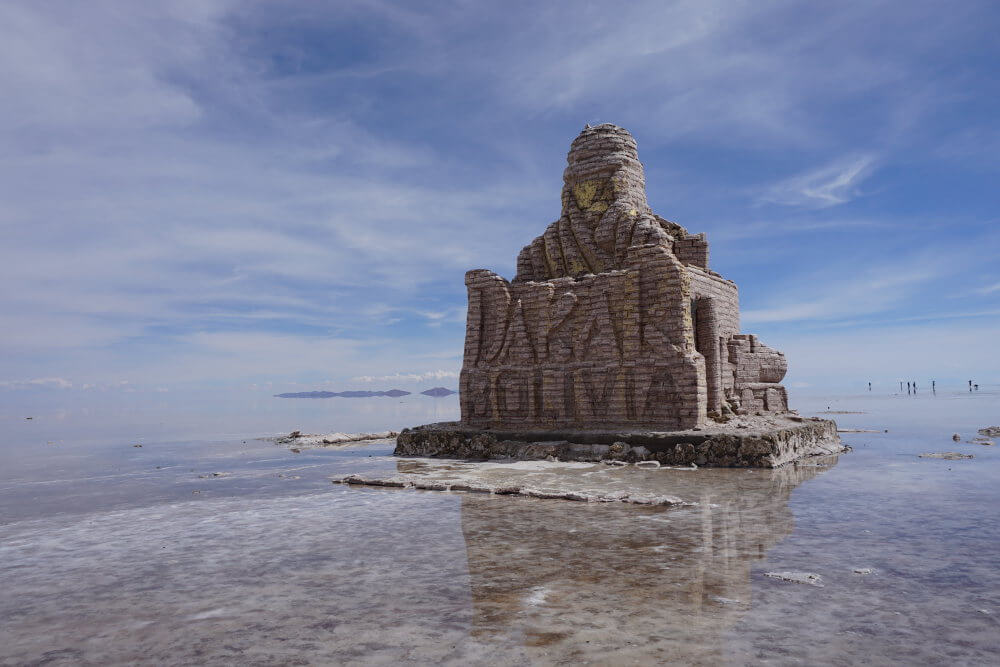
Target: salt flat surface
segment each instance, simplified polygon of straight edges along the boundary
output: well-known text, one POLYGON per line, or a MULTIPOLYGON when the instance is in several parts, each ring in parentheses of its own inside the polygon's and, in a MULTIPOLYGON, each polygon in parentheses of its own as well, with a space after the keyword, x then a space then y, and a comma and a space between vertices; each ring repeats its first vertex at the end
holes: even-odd
MULTIPOLYGON (((273 443, 249 439, 141 441, 130 438, 27 439, 24 424, 0 445, 0 664, 382 664, 406 662, 452 664, 680 663, 685 664, 994 664, 1000 649, 1000 572, 995 563, 1000 544, 1000 456, 995 448, 966 442, 997 419, 1000 394, 981 391, 979 395, 862 396, 795 401, 804 416, 834 409, 841 427, 875 431, 841 436, 855 451, 827 460, 770 471, 638 469, 589 464, 431 462, 394 459, 390 442, 293 451, 273 443), (676 495, 692 505, 666 507, 335 485, 329 480, 354 473, 372 476, 479 476, 485 479, 570 483, 592 490, 626 487, 676 495), (821 577, 822 587, 771 577, 767 573, 808 573, 821 577), (970 460, 921 459, 918 454, 937 451, 976 453, 970 460)), ((375 431, 399 425, 372 421, 313 431, 375 431)))

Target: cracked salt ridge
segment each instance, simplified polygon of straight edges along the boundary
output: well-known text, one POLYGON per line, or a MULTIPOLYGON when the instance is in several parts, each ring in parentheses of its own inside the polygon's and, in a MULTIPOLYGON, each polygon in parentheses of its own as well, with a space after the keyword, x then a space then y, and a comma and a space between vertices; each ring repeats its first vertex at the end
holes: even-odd
POLYGON ((723 596, 712 595, 709 599, 721 604, 740 604, 741 600, 722 597, 723 596))
POLYGON ((953 460, 960 460, 973 459, 975 455, 955 452, 937 452, 933 453, 918 454, 918 458, 953 460))
POLYGON ((640 505, 689 506, 697 505, 697 503, 684 501, 674 496, 655 496, 633 495, 626 492, 618 492, 611 494, 596 494, 581 492, 520 486, 434 482, 414 482, 397 478, 381 479, 365 478, 358 475, 350 475, 344 478, 331 480, 335 483, 421 490, 466 492, 475 493, 487 493, 499 495, 517 495, 543 499, 560 499, 585 502, 621 502, 640 505))
MULTIPOLYGON (((521 496, 595 503, 622 503, 639 505, 680 507, 689 506, 714 507, 711 503, 702 502, 703 480, 690 479, 688 474, 697 468, 664 466, 658 468, 634 464, 613 465, 591 462, 567 462, 536 460, 518 461, 490 461, 474 462, 452 459, 395 458, 396 470, 365 470, 345 471, 351 474, 330 479, 333 483, 357 486, 521 496)), ((719 473, 712 473, 705 480, 705 484, 718 479, 719 473)), ((729 480, 735 473, 723 474, 729 480)), ((751 469, 744 473, 756 477, 751 469)))
POLYGON ((819 574, 804 572, 796 572, 787 571, 783 572, 765 572, 764 576, 775 579, 788 582, 806 584, 818 587, 823 587, 822 578, 819 574))
POLYGON ((480 483, 418 482, 397 478, 366 478, 356 474, 352 474, 342 478, 332 480, 333 483, 357 486, 369 486, 438 491, 449 491, 503 495, 517 495, 542 499, 559 499, 583 502, 621 502, 630 504, 662 506, 693 506, 699 503, 682 500, 674 496, 664 496, 632 495, 625 491, 608 494, 601 494, 511 485, 493 485, 480 483))

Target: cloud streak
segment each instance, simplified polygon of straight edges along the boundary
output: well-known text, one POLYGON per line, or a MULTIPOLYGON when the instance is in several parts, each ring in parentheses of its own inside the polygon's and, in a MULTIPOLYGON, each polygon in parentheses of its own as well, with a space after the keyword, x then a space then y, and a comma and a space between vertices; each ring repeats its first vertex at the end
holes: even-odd
POLYGON ((459 374, 455 371, 439 370, 420 373, 395 373, 390 375, 374 376, 358 376, 350 379, 353 381, 366 383, 381 382, 423 382, 431 380, 453 380, 458 378, 459 374))
POLYGON ((73 383, 63 378, 54 377, 52 378, 38 378, 26 380, 12 380, 0 381, 0 387, 10 389, 34 388, 41 387, 63 389, 68 389, 73 387, 73 383))
POLYGON ((758 203, 769 203, 808 208, 825 208, 843 204, 861 195, 860 184, 874 173, 876 157, 873 153, 841 159, 817 169, 782 180, 767 188, 758 199, 758 203))

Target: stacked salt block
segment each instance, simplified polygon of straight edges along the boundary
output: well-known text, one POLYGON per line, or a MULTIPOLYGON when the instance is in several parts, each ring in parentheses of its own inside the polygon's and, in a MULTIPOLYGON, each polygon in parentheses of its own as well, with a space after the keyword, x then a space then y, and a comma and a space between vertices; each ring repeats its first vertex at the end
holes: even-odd
POLYGON ((469 302, 463 369, 460 380, 462 424, 484 428, 649 428, 679 430, 703 426, 710 417, 723 420, 732 414, 783 413, 788 411, 787 395, 780 382, 788 368, 783 355, 739 330, 738 287, 708 268, 708 242, 703 234, 691 235, 681 226, 653 214, 647 202, 643 169, 633 137, 624 128, 604 124, 586 128, 571 144, 564 176, 561 217, 519 253, 516 278, 510 282, 488 270, 473 270, 466 274, 469 302))

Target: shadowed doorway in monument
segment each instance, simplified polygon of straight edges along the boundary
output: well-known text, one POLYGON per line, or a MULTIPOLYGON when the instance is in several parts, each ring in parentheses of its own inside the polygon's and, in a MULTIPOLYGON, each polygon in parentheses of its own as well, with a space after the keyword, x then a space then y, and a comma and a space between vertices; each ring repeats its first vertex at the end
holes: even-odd
POLYGON ((697 296, 691 299, 691 314, 695 337, 695 348, 704 358, 707 398, 707 413, 721 415, 723 385, 721 376, 725 345, 725 340, 719 333, 717 305, 713 297, 697 296))

